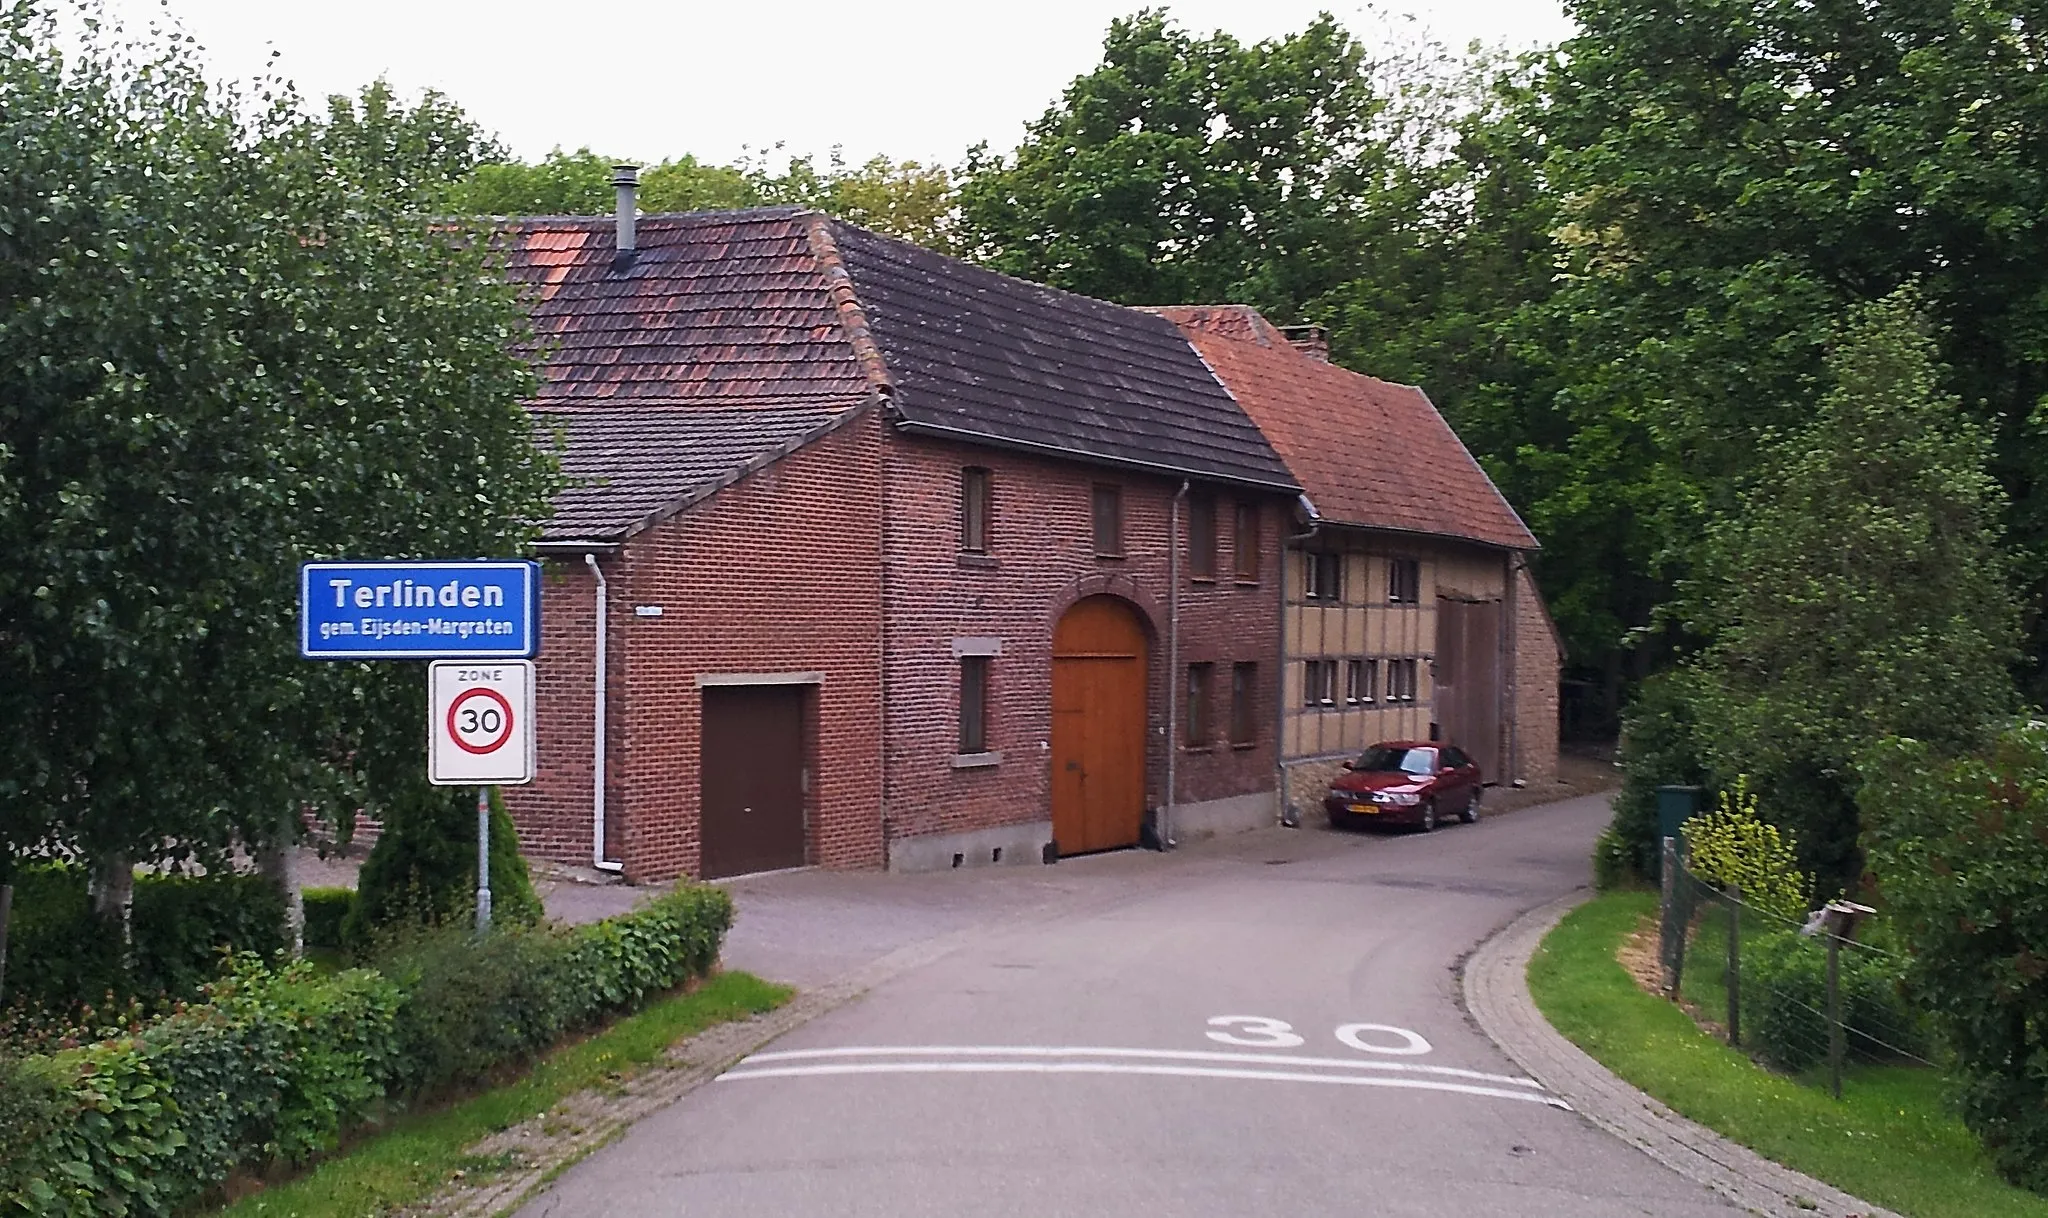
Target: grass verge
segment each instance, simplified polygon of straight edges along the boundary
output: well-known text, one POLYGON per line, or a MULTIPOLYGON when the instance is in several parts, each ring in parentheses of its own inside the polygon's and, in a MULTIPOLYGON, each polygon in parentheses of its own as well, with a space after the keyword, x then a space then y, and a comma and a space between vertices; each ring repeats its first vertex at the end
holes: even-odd
POLYGON ((559 1049, 542 1058, 524 1078, 439 1110, 401 1116, 385 1129, 293 1180, 251 1195, 216 1213, 222 1218, 358 1218, 421 1202, 462 1170, 473 1173, 502 1168, 503 1164, 473 1161, 465 1150, 482 1138, 540 1114, 571 1094, 616 1080, 659 1058, 676 1041, 717 1024, 773 1009, 788 999, 791 991, 738 971, 717 974, 694 990, 662 1000, 584 1040, 559 1049))
POLYGON ((2014 1188, 1998 1177, 1975 1140, 1943 1104, 1944 1080, 1930 1069, 1862 1065, 1847 1071, 1840 1103, 1818 1088, 1767 1071, 1703 1031, 1676 1005, 1644 992, 1615 959, 1617 947, 1657 905, 1654 893, 1624 892, 1603 895, 1574 911, 1546 937, 1527 970, 1530 989, 1539 1009, 1556 1029, 1616 1074, 1688 1117, 1769 1158, 1912 1218, 2048 1218, 2048 1199, 2014 1188))

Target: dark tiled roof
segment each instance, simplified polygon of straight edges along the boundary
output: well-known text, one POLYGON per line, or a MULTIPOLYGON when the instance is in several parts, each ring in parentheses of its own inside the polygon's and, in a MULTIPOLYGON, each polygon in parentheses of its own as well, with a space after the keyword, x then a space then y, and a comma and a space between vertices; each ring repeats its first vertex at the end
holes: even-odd
POLYGON ((1299 352, 1254 310, 1244 306, 1184 306, 1156 310, 1176 323, 1286 461, 1321 518, 1341 524, 1461 538, 1503 548, 1536 549, 1535 538, 1421 390, 1364 376, 1299 352))
POLYGON ((611 217, 539 217, 506 222, 507 273, 527 294, 543 382, 531 406, 543 424, 567 430, 566 469, 584 481, 558 498, 549 540, 614 540, 783 453, 881 394, 890 396, 905 428, 942 428, 967 440, 1019 446, 1209 479, 1295 489, 1287 467, 1172 325, 1156 316, 1010 279, 796 208, 641 217, 635 257, 617 266, 611 217))
POLYGON ((1156 468, 1178 474, 1295 490, 1284 464, 1171 324, 1157 316, 1010 278, 839 222, 831 222, 831 236, 895 387, 894 408, 909 430, 941 428, 973 440, 1050 450, 1094 460, 1156 468))
POLYGON ((556 496, 554 517, 543 527, 542 542, 613 539, 634 532, 716 491, 751 470, 792 451, 846 419, 848 412, 816 401, 793 401, 659 407, 636 404, 565 410, 536 410, 533 418, 545 444, 558 433, 563 441, 562 468, 573 483, 556 496))

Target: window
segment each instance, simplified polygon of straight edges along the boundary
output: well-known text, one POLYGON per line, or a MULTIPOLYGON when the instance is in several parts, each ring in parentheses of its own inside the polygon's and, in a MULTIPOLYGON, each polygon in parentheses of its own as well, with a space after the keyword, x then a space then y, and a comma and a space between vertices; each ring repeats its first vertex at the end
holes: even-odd
POLYGON ((1414 559, 1392 559, 1389 564, 1389 603, 1410 604, 1420 602, 1420 584, 1419 561, 1414 559))
POLYGON ((1254 581, 1258 579, 1261 559, 1260 512, 1257 504, 1239 503, 1235 505, 1234 540, 1235 576, 1240 581, 1254 581))
POLYGON ((1472 764, 1470 757, 1461 750, 1455 747, 1446 747, 1442 753, 1442 765, 1446 768, 1461 768, 1472 764))
POLYGON ((1230 722, 1230 740, 1233 745, 1248 745, 1254 743, 1257 737, 1256 722, 1257 663, 1239 662, 1232 665, 1232 678, 1230 722))
POLYGON ((1304 594, 1307 599, 1330 601, 1342 601, 1342 554, 1330 552, 1310 552, 1304 554, 1304 594))
POLYGON ((1121 487, 1111 484, 1096 484, 1092 494, 1094 546, 1098 556, 1120 557, 1124 554, 1122 532, 1121 487))
POLYGON ((1437 766, 1437 749, 1426 747, 1384 746, 1371 747, 1352 763, 1350 768, 1357 772, 1374 773, 1403 773, 1417 776, 1435 774, 1437 766))
POLYGON ((990 470, 969 466, 961 471, 960 532, 960 548, 964 553, 987 554, 989 547, 992 490, 990 470))
POLYGON ((1354 706, 1374 703, 1377 671, 1377 661, 1370 659, 1352 659, 1347 662, 1345 696, 1346 704, 1354 706))
POLYGON ((1336 660, 1306 660, 1304 670, 1304 705, 1311 708, 1335 704, 1336 660))
POLYGON ((1389 702, 1413 702, 1417 700, 1417 683, 1418 661, 1414 659, 1387 660, 1386 697, 1389 702))
POLYGON ((1212 498, 1198 497, 1190 500, 1188 530, 1188 566, 1191 577, 1198 579, 1213 579, 1216 573, 1217 544, 1216 523, 1216 501, 1212 498))
POLYGON ((989 752, 987 727, 989 684, 991 657, 987 655, 968 655, 960 657, 959 716, 958 752, 963 755, 989 752))
POLYGON ((1213 663, 1198 663, 1188 665, 1184 722, 1184 742, 1187 748, 1199 748, 1208 745, 1211 735, 1211 710, 1213 699, 1213 663))

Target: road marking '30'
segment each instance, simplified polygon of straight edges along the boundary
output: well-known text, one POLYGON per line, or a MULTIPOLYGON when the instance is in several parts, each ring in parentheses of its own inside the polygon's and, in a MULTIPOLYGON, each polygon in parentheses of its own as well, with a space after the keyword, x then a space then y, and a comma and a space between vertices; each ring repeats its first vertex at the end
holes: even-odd
MULTIPOLYGON (((1269 1017, 1246 1015, 1221 1015, 1209 1019, 1208 1039, 1220 1043, 1246 1047, 1271 1048, 1291 1048, 1303 1046, 1306 1042, 1287 1022, 1269 1017)), ((1360 1052, 1399 1056, 1418 1056, 1432 1052, 1431 1044, 1417 1032, 1391 1025, 1361 1022, 1342 1025, 1335 1029, 1334 1036, 1341 1043, 1360 1052), (1368 1034, 1382 1038, 1376 1041, 1367 1039, 1368 1034)))

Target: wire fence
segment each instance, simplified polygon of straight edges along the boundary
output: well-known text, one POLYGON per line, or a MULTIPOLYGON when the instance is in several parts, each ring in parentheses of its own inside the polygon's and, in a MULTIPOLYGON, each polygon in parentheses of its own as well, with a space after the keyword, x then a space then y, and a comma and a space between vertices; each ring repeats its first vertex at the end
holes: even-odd
POLYGON ((1936 1052, 1925 1018, 1903 998, 1900 985, 1906 958, 1883 945, 1889 931, 1868 908, 1837 901, 1799 920, 1744 900, 1741 892, 1712 883, 1692 872, 1678 854, 1676 841, 1667 841, 1658 941, 1661 981, 1668 998, 1689 1001, 1718 1024, 1729 1044, 1744 1048, 1794 1075, 1824 1068, 1828 1086, 1839 1097, 1843 1066, 1850 1061, 1935 1065, 1936 1052))

